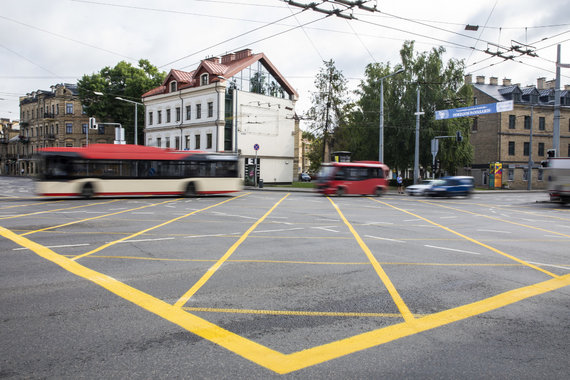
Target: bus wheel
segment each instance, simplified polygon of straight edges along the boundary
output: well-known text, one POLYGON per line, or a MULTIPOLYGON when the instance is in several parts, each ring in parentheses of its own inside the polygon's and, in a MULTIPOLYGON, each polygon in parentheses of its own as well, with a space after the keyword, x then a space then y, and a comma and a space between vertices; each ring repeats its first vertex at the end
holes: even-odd
POLYGON ((191 183, 188 183, 184 192, 184 197, 192 197, 196 196, 196 190, 195 186, 193 182, 189 182, 191 183))
POLYGON ((383 194, 383 189, 381 187, 377 187, 379 188, 376 188, 375 192, 375 196, 377 197, 381 197, 383 194))
POLYGON ((94 193, 93 185, 90 183, 86 183, 82 188, 81 193, 81 197, 88 199, 93 197, 94 193))
POLYGON ((340 197, 341 196, 345 194, 345 192, 344 188, 340 187, 339 186, 336 190, 336 195, 340 197))

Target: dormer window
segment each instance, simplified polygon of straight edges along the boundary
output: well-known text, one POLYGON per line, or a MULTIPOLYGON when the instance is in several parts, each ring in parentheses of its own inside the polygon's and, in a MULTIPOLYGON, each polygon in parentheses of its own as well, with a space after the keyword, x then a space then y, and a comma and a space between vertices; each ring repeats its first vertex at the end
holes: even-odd
POLYGON ((203 73, 205 74, 202 74, 200 78, 201 78, 201 82, 200 80, 201 85, 207 85, 209 82, 209 75, 207 73, 203 73))
POLYGON ((170 92, 176 92, 177 90, 177 83, 176 81, 172 81, 171 83, 170 81, 170 92))

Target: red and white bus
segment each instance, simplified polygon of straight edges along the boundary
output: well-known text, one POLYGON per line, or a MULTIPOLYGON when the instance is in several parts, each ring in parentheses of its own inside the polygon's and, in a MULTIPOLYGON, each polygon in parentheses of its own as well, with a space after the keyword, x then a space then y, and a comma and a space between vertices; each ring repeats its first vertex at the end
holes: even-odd
POLYGON ((240 191, 242 187, 242 180, 238 178, 238 163, 237 156, 232 154, 180 151, 135 145, 96 144, 81 148, 57 147, 39 149, 37 158, 39 172, 36 183, 36 192, 43 196, 80 196, 86 198, 97 196, 122 196, 167 195, 192 196, 206 194, 220 194, 240 191))
POLYGON ((316 190, 321 193, 327 195, 335 194, 339 196, 347 194, 372 195, 379 196, 386 192, 388 186, 387 177, 390 169, 383 163, 375 161, 359 161, 357 162, 338 162, 322 164, 317 177, 316 190))

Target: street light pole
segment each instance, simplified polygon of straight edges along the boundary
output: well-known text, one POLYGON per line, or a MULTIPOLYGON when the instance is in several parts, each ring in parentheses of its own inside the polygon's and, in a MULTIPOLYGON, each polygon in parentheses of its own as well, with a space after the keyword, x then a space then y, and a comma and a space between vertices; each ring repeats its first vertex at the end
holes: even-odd
POLYGON ((384 162, 384 117, 383 82, 384 79, 403 72, 405 69, 401 68, 396 71, 390 74, 380 78, 380 110, 379 133, 379 157, 378 161, 384 162))
POLYGON ((135 106, 134 125, 134 144, 138 146, 138 137, 137 139, 138 131, 137 117, 138 113, 137 110, 137 106, 140 105, 144 106, 144 104, 134 101, 122 98, 123 97, 115 97, 115 99, 123 101, 134 104, 135 106))

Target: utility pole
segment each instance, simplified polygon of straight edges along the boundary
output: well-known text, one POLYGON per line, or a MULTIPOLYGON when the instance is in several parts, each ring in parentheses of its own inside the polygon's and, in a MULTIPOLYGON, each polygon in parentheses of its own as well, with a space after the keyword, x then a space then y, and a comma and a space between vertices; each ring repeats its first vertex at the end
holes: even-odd
MULTIPOLYGON (((328 90, 326 108, 325 119, 325 123, 323 137, 323 155, 322 162, 329 162, 326 155, 327 141, 328 134, 329 118, 329 111, 331 104, 332 79, 332 68, 333 67, 329 68, 329 86, 328 90)), ((329 155, 330 157, 330 153, 329 151, 329 155)))
POLYGON ((553 148, 555 151, 555 157, 560 157, 560 84, 561 86, 560 77, 561 55, 561 45, 558 43, 557 50, 556 77, 555 79, 554 102, 554 109, 553 132, 553 148))
POLYGON ((417 91, 417 110, 415 113, 416 117, 415 140, 414 168, 414 174, 413 183, 417 185, 419 174, 419 149, 420 137, 419 133, 420 123, 420 115, 422 115, 425 113, 420 111, 420 87, 418 82, 417 91))

